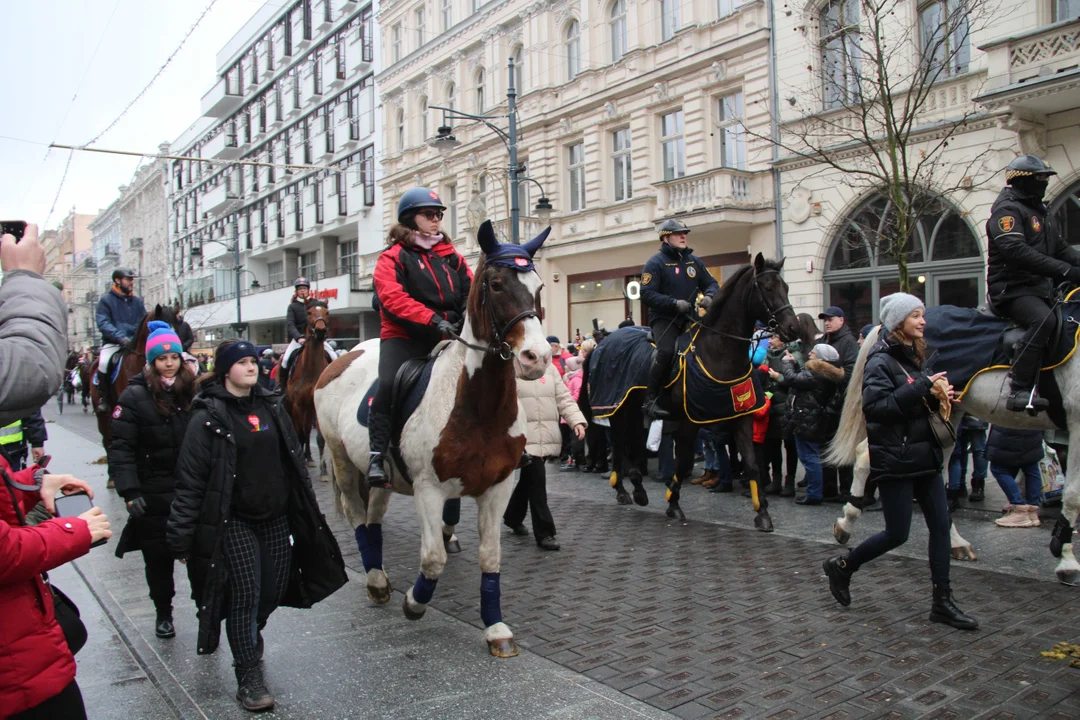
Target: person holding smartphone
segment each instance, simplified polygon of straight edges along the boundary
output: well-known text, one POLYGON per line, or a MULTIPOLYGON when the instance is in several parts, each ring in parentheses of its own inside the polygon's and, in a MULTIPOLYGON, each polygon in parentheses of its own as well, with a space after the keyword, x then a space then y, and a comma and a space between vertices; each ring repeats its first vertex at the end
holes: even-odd
POLYGON ((222 342, 214 354, 214 376, 200 378, 201 390, 192 404, 192 413, 176 467, 176 488, 166 535, 174 556, 187 563, 199 620, 197 652, 204 655, 216 651, 220 636, 220 621, 224 617, 238 685, 236 698, 247 711, 269 710, 275 703, 262 674, 263 630, 271 613, 280 605, 308 607, 331 594, 347 581, 339 548, 317 505, 298 438, 278 396, 258 384, 259 372, 256 349, 249 341, 222 342))
POLYGON ((110 443, 108 447, 109 476, 127 506, 129 518, 116 549, 116 556, 122 558, 127 551, 142 551, 149 593, 156 610, 155 634, 160 639, 175 637, 171 602, 174 596, 174 559, 166 541, 166 526, 175 490, 174 470, 188 424, 190 407, 194 394, 195 374, 182 359, 182 340, 167 322, 151 321, 145 347, 146 367, 130 380, 112 414, 110 443))

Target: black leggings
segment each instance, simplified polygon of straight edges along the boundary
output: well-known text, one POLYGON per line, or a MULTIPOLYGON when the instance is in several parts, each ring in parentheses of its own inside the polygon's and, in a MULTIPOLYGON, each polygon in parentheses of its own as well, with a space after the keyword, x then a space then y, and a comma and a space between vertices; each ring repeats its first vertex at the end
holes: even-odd
POLYGON ((1051 336, 1056 324, 1051 314, 1051 308, 1048 302, 1039 297, 1027 296, 1021 296, 1004 305, 1004 314, 1029 329, 1023 340, 1035 347, 1043 347, 1051 336))
POLYGON ((437 343, 417 339, 391 338, 380 341, 380 350, 378 371, 379 377, 379 385, 369 410, 387 415, 391 412, 393 384, 398 370, 404 362, 412 358, 422 357, 428 355, 437 343))
POLYGON ((65 720, 86 720, 87 716, 81 693, 76 681, 74 680, 68 685, 61 692, 36 706, 16 715, 11 716, 10 720, 57 720, 61 718, 65 720))
POLYGON ((853 572, 862 565, 904 544, 908 539, 913 513, 913 499, 920 504, 929 533, 929 560, 932 581, 935 585, 948 584, 951 554, 950 521, 944 484, 940 475, 935 474, 912 479, 886 479, 877 482, 885 523, 885 530, 867 539, 850 552, 846 560, 853 572))

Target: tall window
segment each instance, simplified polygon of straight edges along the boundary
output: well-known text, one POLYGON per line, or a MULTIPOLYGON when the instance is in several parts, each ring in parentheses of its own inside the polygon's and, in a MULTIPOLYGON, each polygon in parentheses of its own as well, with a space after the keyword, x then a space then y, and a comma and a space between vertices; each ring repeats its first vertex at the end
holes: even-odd
POLYGON ((566 43, 567 75, 567 80, 573 80, 581 71, 580 25, 576 20, 572 20, 567 26, 565 34, 566 43))
POLYGON ((338 216, 346 216, 348 212, 347 205, 347 189, 345 179, 345 171, 343 170, 334 173, 334 193, 337 197, 338 205, 338 216))
POLYGON ((612 139, 614 178, 614 185, 615 189, 614 198, 617 202, 632 198, 631 145, 631 132, 629 128, 622 128, 611 133, 612 139))
POLYGON ((427 97, 422 97, 420 101, 421 121, 421 141, 425 141, 429 136, 429 124, 428 101, 427 97))
POLYGON ((448 30, 452 27, 452 8, 453 0, 441 0, 442 6, 442 28, 444 32, 448 30))
POLYGON ((312 40, 312 23, 311 0, 302 0, 302 22, 303 38, 306 40, 312 40))
POLYGON ((372 8, 370 5, 361 12, 359 32, 362 49, 362 60, 365 62, 373 62, 373 54, 374 22, 373 17, 372 8))
POLYGON ((475 109, 478 114, 482 114, 485 109, 485 73, 482 68, 476 72, 475 103, 475 109))
POLYGON ((523 59, 523 48, 519 46, 513 51, 513 56, 515 71, 514 81, 516 90, 519 95, 523 93, 525 88, 524 78, 525 78, 523 59))
POLYGON ((286 16, 283 23, 283 54, 286 56, 292 56, 292 26, 290 17, 286 16))
POLYGON ((665 41, 672 39, 679 28, 679 0, 661 0, 660 4, 661 20, 662 40, 665 41))
POLYGON ((928 67, 930 81, 939 77, 957 75, 967 72, 970 61, 970 33, 967 10, 965 0, 933 0, 929 2, 921 2, 919 9, 919 20, 922 60, 928 67))
POLYGON ((299 254, 299 274, 304 277, 309 279, 317 275, 318 271, 318 251, 313 251, 299 254))
POLYGON ((857 101, 860 96, 860 79, 861 59, 859 17, 859 0, 829 0, 820 12, 820 23, 824 105, 826 109, 857 101))
POLYGON ((456 92, 456 85, 452 82, 447 85, 446 96, 446 106, 451 110, 455 110, 456 92))
POLYGON ((315 212, 315 220, 316 224, 322 224, 324 221, 324 206, 323 183, 322 179, 317 179, 312 185, 312 191, 314 196, 315 212))
POLYGON ((275 59, 274 54, 274 43, 272 34, 268 34, 266 37, 265 48, 266 46, 266 69, 268 73, 273 72, 275 59))
POLYGON ((1056 0, 1053 4, 1053 21, 1056 22, 1080 16, 1080 0, 1056 0))
POLYGON ((312 57, 314 62, 313 69, 313 93, 322 95, 323 91, 323 66, 322 57, 320 52, 315 52, 312 57))
POLYGON ((580 142, 567 147, 568 155, 569 189, 571 211, 579 211, 585 208, 585 177, 584 154, 584 143, 580 142))
POLYGON ((392 62, 396 63, 400 61, 402 56, 402 49, 401 45, 402 35, 402 31, 400 23, 393 26, 391 30, 392 62))
POLYGON ((334 105, 329 105, 323 108, 322 116, 325 141, 325 153, 332 154, 336 151, 335 131, 334 105))
POLYGON ((611 7, 609 20, 612 63, 617 62, 625 55, 628 45, 627 12, 625 0, 615 0, 611 7))
POLYGON ((364 204, 369 207, 375 205, 375 178, 374 145, 369 145, 362 149, 360 155, 360 173, 361 179, 364 189, 364 204))
POLYGON ((396 127, 397 149, 402 152, 405 148, 405 114, 403 109, 398 109, 396 112, 396 127))
POLYGON ((349 121, 349 140, 358 140, 360 136, 360 118, 361 114, 360 107, 360 88, 353 88, 348 91, 347 98, 347 109, 349 121))
POLYGON ((733 13, 740 6, 748 0, 717 0, 718 18, 722 18, 733 13))
POLYGON ((301 109, 301 81, 299 68, 296 68, 291 71, 293 105, 293 109, 301 109))
POLYGON ((302 125, 301 133, 303 148, 303 160, 304 164, 312 164, 312 151, 310 119, 306 119, 302 125))
POLYGON ((416 37, 416 47, 419 48, 423 46, 426 40, 425 8, 422 6, 414 12, 416 37))
POLYGON ((292 205, 294 217, 294 228, 297 233, 303 231, 303 216, 300 190, 298 185, 293 185, 290 189, 292 196, 292 205))
POLYGON ((342 274, 350 272, 359 265, 358 240, 339 242, 339 269, 342 274))
POLYGON ((448 229, 451 239, 457 235, 458 210, 457 205, 457 185, 449 185, 447 191, 446 196, 448 200, 447 216, 448 222, 448 229))
POLYGON ((274 288, 275 286, 284 285, 285 276, 284 265, 284 260, 267 263, 268 279, 269 287, 274 288))
POLYGON ((684 120, 682 109, 661 116, 661 137, 664 180, 671 180, 685 176, 684 120))
POLYGON ((283 238, 285 235, 285 193, 283 191, 277 194, 275 231, 278 238, 283 238))
POLYGON ((337 80, 345 80, 347 76, 347 60, 345 38, 343 32, 338 38, 334 45, 335 59, 335 74, 337 80))
POLYGON ((374 132, 375 126, 375 114, 374 75, 369 75, 361 80, 360 96, 361 112, 362 117, 366 116, 367 120, 366 132, 370 133, 374 132))
POLYGON ((744 113, 744 98, 742 92, 737 92, 719 99, 718 118, 720 145, 720 164, 724 167, 746 170, 745 127, 743 123, 744 113))
POLYGON ((485 0, 471 0, 472 11, 475 15, 475 13, 479 12, 479 8, 484 4, 485 0))

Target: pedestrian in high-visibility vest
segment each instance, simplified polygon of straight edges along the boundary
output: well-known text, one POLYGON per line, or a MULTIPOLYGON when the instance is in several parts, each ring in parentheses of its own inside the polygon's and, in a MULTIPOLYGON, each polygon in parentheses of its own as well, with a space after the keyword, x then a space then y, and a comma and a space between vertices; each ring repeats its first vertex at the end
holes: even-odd
POLYGON ((47 439, 47 432, 42 414, 38 411, 0 428, 0 450, 8 461, 9 465, 15 470, 21 470, 25 465, 27 453, 27 446, 31 449, 33 462, 38 462, 44 455, 44 444, 47 439))

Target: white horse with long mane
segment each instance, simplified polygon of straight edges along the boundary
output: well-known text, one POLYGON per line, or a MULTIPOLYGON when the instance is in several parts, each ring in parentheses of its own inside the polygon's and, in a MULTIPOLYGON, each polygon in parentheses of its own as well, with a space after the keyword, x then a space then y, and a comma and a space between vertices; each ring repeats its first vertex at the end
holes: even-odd
MULTIPOLYGON (((1056 527, 1050 551, 1059 559, 1056 571, 1059 582, 1073 586, 1080 585, 1080 565, 1074 555, 1071 536, 1080 515, 1080 389, 1080 361, 1071 358, 1052 370, 1064 401, 1071 438, 1062 506, 1063 526, 1056 527)), ((865 420, 862 410, 862 385, 864 369, 869 351, 879 341, 880 325, 872 330, 862 344, 847 391, 838 431, 822 461, 832 465, 855 465, 851 494, 855 499, 862 496, 869 473, 869 455, 865 420)), ((1036 416, 1005 410, 1005 401, 1009 388, 1007 369, 990 369, 977 374, 967 387, 961 401, 953 403, 951 419, 957 428, 964 415, 969 413, 988 422, 1010 428, 1052 430, 1056 427, 1045 413, 1036 416)), ((853 532, 855 523, 861 515, 861 502, 845 504, 844 515, 836 521, 833 530, 837 541, 845 545, 853 532)), ((951 530, 953 558, 965 560, 977 560, 973 547, 959 535, 954 523, 951 530)), ((943 448, 943 458, 950 458, 952 447, 943 448)), ((940 371, 949 368, 935 367, 940 371)))
POLYGON ((477 234, 483 252, 471 287, 461 339, 444 347, 431 367, 429 385, 419 404, 401 429, 399 448, 406 473, 395 463, 389 463, 393 490, 369 489, 363 476, 369 463, 368 431, 357 420, 357 409, 378 375, 379 340, 369 340, 332 363, 322 374, 314 396, 317 415, 331 460, 337 500, 352 525, 367 575, 367 595, 377 604, 389 603, 391 586, 382 566, 382 523, 392 492, 413 495, 421 528, 421 573, 404 598, 403 611, 411 619, 419 619, 425 612, 447 559, 442 537, 454 532, 441 521, 445 501, 467 495, 477 500, 481 581, 481 612, 490 653, 502 658, 519 654, 510 629, 502 620, 500 602, 500 525, 512 488, 511 478, 525 447, 525 427, 519 411, 515 378, 540 379, 551 362, 551 351, 539 319, 538 296, 542 283, 530 259, 547 237, 548 229, 524 246, 499 245, 489 222, 477 234))

